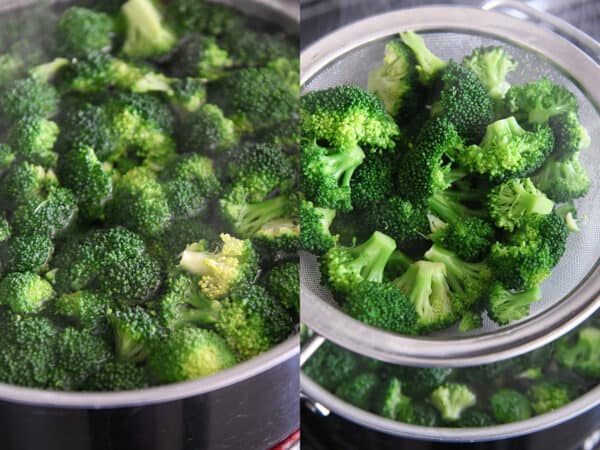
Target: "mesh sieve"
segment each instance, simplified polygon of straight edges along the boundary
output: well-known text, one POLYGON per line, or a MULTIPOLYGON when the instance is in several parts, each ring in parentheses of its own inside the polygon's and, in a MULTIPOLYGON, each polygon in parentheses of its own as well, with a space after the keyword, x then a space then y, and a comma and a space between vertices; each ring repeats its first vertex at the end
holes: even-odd
MULTIPOLYGON (((581 160, 592 180, 592 186, 586 197, 575 202, 581 218, 581 232, 570 234, 566 252, 548 280, 542 285, 543 299, 532 306, 530 317, 508 326, 499 326, 485 315, 483 328, 461 334, 456 327, 435 333, 427 338, 403 338, 362 324, 345 315, 329 291, 321 285, 317 260, 313 255, 303 254, 301 258, 302 316, 307 325, 337 343, 354 351, 391 362, 420 365, 470 365, 512 356, 532 349, 566 332, 591 314, 598 300, 598 277, 596 273, 600 254, 600 126, 599 113, 591 93, 586 90, 578 74, 559 63, 565 55, 559 52, 562 46, 585 59, 598 77, 600 69, 575 47, 555 34, 534 25, 496 13, 464 9, 475 16, 483 14, 484 23, 471 22, 470 17, 456 15, 457 20, 453 20, 452 8, 421 8, 403 13, 398 12, 368 19, 332 35, 319 43, 302 55, 304 92, 346 84, 356 84, 366 88, 368 72, 381 64, 385 45, 397 31, 408 29, 419 31, 432 51, 444 59, 459 61, 474 48, 482 46, 501 46, 519 62, 519 68, 508 76, 510 83, 517 84, 535 80, 544 75, 576 94, 580 107, 580 120, 589 132, 593 144, 581 154, 581 160), (411 13, 415 17, 435 17, 435 10, 447 12, 445 17, 452 31, 440 31, 440 26, 411 26, 411 13), (329 60, 323 48, 331 47, 336 40, 346 47, 329 60), (518 34, 524 30, 513 29, 512 37, 508 27, 512 24, 529 27, 529 34, 518 34), (357 42, 353 44, 340 40, 345 33, 357 42), (360 30, 370 31, 360 42, 360 30), (542 41, 549 51, 540 53, 542 41), (424 32, 428 27, 435 30, 424 32), (494 33, 495 28, 503 33, 494 33)), ((587 68, 577 65, 579 72, 587 68)))

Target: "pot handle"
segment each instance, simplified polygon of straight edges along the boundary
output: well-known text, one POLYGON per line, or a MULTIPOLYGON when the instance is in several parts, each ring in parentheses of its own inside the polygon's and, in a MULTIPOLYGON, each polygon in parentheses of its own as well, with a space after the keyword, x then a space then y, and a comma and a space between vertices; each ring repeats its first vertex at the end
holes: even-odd
POLYGON ((300 356, 300 367, 302 367, 313 355, 326 340, 324 337, 317 334, 314 334, 311 338, 307 340, 305 344, 302 346, 300 356))
POLYGON ((552 15, 532 7, 520 1, 512 0, 487 0, 481 6, 482 9, 489 10, 507 9, 517 11, 529 18, 535 19, 541 23, 549 25, 562 35, 572 41, 579 47, 587 53, 598 63, 600 63, 600 44, 592 37, 567 22, 552 15))

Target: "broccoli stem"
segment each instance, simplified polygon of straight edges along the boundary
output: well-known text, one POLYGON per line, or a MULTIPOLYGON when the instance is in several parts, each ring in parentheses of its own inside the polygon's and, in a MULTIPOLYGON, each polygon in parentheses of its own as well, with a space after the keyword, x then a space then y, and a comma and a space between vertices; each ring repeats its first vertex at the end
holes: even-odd
POLYGON ((402 32, 400 35, 403 41, 413 52, 418 64, 416 68, 419 75, 419 79, 422 84, 429 85, 435 78, 438 72, 446 67, 447 63, 442 60, 430 51, 427 47, 422 37, 413 32, 402 32))
POLYGON ((545 215, 549 214, 552 210, 554 206, 554 202, 546 197, 540 195, 536 193, 532 193, 525 191, 521 191, 516 200, 516 205, 521 211, 525 211, 531 213, 535 213, 545 215))
POLYGON ((253 204, 248 204, 243 210, 240 221, 239 230, 242 234, 251 236, 255 233, 265 224, 286 214, 289 204, 289 199, 285 196, 278 196, 259 203, 253 204))
POLYGON ((341 182, 341 187, 349 187, 352 176, 357 167, 363 162, 365 155, 361 148, 357 146, 353 147, 353 148, 341 151, 337 153, 329 155, 323 158, 322 163, 324 171, 328 172, 339 182, 341 182))
POLYGON ((446 191, 434 193, 428 200, 428 205, 433 212, 442 219, 447 222, 453 222, 461 219, 467 216, 483 216, 484 212, 471 209, 459 203, 454 199, 460 199, 461 195, 458 193, 450 193, 446 191))
POLYGON ((352 249, 351 253, 355 258, 350 266, 360 272, 363 278, 368 281, 377 282, 382 282, 385 267, 390 257, 396 248, 396 244, 394 240, 385 234, 378 232, 374 232, 370 238, 362 244, 352 249))

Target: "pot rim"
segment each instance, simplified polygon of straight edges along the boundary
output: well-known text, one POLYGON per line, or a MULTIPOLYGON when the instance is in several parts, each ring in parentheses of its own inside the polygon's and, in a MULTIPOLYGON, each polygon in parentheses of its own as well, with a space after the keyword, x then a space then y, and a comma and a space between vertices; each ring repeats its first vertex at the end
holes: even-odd
MULTIPOLYGON (((366 325, 344 314, 332 305, 305 289, 301 291, 302 321, 317 333, 339 345, 355 352, 388 362, 412 366, 459 367, 484 364, 516 356, 535 349, 565 334, 581 323, 600 307, 600 260, 597 260, 586 276, 571 292, 541 313, 495 331, 479 335, 448 339, 431 337, 418 338, 402 336, 366 325)), ((583 51, 559 35, 536 24, 496 12, 461 6, 427 6, 399 10, 371 17, 351 24, 325 36, 301 53, 301 86, 305 85, 326 67, 350 51, 375 41, 388 38, 404 30, 429 31, 455 31, 488 35, 545 56, 576 83, 600 112, 600 90, 597 82, 600 66, 583 51)))

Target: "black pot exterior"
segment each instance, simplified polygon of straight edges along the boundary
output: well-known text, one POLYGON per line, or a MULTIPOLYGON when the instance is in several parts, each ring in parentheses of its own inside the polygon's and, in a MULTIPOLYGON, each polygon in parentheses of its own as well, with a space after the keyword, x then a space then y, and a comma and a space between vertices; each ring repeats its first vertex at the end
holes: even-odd
POLYGON ((181 400, 138 407, 110 409, 68 409, 33 406, 0 401, 0 449, 5 450, 226 450, 266 450, 277 444, 299 428, 299 361, 296 355, 282 363, 256 376, 221 389, 181 400))

